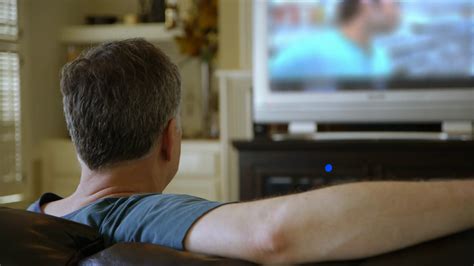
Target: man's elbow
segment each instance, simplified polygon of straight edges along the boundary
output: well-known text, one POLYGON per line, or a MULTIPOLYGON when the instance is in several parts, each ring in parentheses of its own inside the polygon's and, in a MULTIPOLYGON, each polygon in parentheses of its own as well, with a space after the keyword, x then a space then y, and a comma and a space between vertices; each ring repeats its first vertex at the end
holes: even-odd
POLYGON ((280 264, 289 263, 289 252, 290 248, 289 241, 286 234, 284 229, 277 226, 273 224, 268 224, 264 228, 260 229, 260 231, 256 233, 255 238, 254 247, 252 247, 253 253, 252 260, 259 263, 264 264, 280 264))
POLYGON ((271 211, 260 217, 259 226, 255 227, 254 235, 254 247, 252 247, 254 256, 253 260, 259 263, 266 264, 282 264, 295 263, 296 261, 297 254, 294 253, 298 251, 294 241, 294 217, 292 217, 291 206, 285 202, 280 202, 282 203, 267 209, 271 211))

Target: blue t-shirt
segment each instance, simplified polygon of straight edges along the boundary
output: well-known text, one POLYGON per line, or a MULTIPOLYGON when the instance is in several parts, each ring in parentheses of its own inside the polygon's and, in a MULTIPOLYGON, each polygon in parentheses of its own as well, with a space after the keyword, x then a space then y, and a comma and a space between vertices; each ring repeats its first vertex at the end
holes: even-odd
POLYGON ((370 49, 366 51, 347 38, 339 30, 327 30, 327 31, 303 37, 288 47, 284 49, 271 60, 270 67, 271 77, 276 80, 307 79, 326 77, 333 78, 360 78, 385 77, 390 75, 392 71, 391 61, 387 52, 379 46, 372 44, 370 49))
MULTIPOLYGON (((184 240, 189 229, 198 219, 211 210, 223 204, 221 203, 208 201, 200 198, 186 195, 160 194, 138 194, 127 197, 111 198, 104 198, 62 217, 66 219, 88 225, 98 229, 104 237, 108 246, 118 242, 131 242, 152 243, 180 250, 184 250, 184 240)), ((28 210, 34 212, 41 213, 41 206, 47 203, 63 199, 52 193, 46 193, 37 201, 30 206, 28 210)))

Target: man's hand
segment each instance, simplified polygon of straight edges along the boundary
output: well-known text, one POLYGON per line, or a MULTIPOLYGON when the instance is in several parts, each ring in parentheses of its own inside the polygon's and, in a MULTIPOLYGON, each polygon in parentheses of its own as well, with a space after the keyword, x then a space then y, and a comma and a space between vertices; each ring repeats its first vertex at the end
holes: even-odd
POLYGON ((238 258, 264 263, 295 263, 355 259, 376 255, 409 246, 459 231, 474 227, 474 180, 466 181, 431 182, 374 182, 356 183, 330 187, 299 194, 252 202, 225 205, 205 215, 192 227, 186 238, 185 245, 187 250, 213 255, 238 258))

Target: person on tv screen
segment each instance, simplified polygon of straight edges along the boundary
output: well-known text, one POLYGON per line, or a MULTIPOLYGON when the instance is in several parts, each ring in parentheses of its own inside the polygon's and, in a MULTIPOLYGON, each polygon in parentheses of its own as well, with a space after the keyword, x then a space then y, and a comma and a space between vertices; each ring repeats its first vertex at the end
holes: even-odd
POLYGON ((337 25, 319 33, 304 37, 276 54, 270 64, 270 71, 273 79, 306 79, 326 77, 349 78, 377 78, 389 76, 392 71, 391 60, 385 49, 374 44, 373 39, 376 35, 393 32, 398 26, 400 18, 400 10, 398 1, 392 0, 342 0, 339 5, 337 11, 337 25))

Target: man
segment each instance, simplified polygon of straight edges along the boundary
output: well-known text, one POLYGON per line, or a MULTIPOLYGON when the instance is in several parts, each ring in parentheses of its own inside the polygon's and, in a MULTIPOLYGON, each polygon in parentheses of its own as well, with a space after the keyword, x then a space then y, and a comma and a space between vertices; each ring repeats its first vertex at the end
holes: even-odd
POLYGON ((359 78, 384 77, 388 76, 392 73, 391 59, 385 50, 373 43, 373 38, 377 35, 393 32, 399 23, 400 16, 399 3, 394 0, 345 0, 339 3, 337 14, 337 27, 306 36, 299 39, 276 55, 271 64, 271 74, 274 79, 306 79, 326 77, 359 78))
POLYGON ((76 149, 82 170, 80 183, 73 194, 63 199, 51 193, 43 195, 29 210, 61 217, 96 227, 106 237, 109 244, 126 241, 155 243, 177 249, 267 263, 290 263, 350 259, 375 255, 469 228, 474 226, 474 181, 462 181, 423 183, 386 182, 346 184, 294 195, 257 201, 224 205, 185 195, 166 195, 160 194, 176 173, 179 164, 181 135, 178 117, 180 101, 180 76, 177 69, 163 53, 144 40, 134 39, 103 44, 90 50, 63 68, 61 80, 64 109, 67 125, 76 149))

